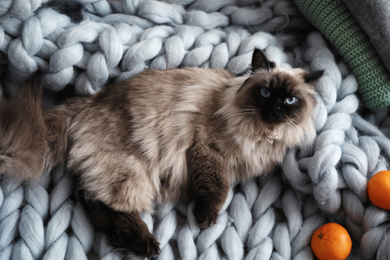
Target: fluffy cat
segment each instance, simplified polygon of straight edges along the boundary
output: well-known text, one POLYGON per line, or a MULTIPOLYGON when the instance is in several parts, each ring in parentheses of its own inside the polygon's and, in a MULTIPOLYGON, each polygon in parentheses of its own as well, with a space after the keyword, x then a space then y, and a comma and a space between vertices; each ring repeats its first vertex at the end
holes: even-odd
POLYGON ((39 178, 43 172, 49 172, 56 164, 64 164, 76 178, 80 201, 91 215, 95 226, 107 234, 113 246, 131 251, 137 255, 152 256, 159 252, 159 245, 138 214, 144 211, 152 211, 153 202, 175 201, 182 198, 195 200, 194 214, 201 228, 214 224, 227 195, 230 186, 237 182, 268 173, 284 159, 287 149, 296 146, 302 146, 314 139, 315 133, 311 116, 315 103, 314 83, 322 76, 323 71, 308 72, 301 69, 286 70, 269 61, 260 50, 253 50, 251 74, 237 77, 224 70, 191 68, 162 71, 146 71, 131 79, 105 88, 91 97, 77 97, 47 111, 42 110, 40 87, 36 84, 26 84, 21 95, 1 100, 0 109, 0 173, 30 181, 39 178))

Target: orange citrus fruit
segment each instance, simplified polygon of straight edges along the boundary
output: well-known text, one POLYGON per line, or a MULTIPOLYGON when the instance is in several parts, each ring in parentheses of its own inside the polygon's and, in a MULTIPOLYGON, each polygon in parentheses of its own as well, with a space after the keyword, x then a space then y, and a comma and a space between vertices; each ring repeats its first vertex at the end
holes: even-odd
POLYGON ((381 171, 372 176, 370 180, 368 181, 367 186, 368 195, 370 200, 375 206, 388 210, 390 210, 390 171, 381 171))
POLYGON ((347 230, 342 226, 336 223, 327 223, 316 230, 313 234, 311 240, 311 247, 316 257, 320 260, 345 260, 351 252, 352 245, 352 241, 347 230))

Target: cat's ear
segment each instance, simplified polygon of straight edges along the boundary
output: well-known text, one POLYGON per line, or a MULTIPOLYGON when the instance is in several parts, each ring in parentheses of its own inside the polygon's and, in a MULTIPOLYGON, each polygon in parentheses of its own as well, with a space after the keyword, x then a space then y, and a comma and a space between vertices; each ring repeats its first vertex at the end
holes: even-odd
POLYGON ((251 67, 252 73, 253 73, 258 70, 268 70, 272 69, 276 67, 276 64, 273 62, 268 60, 262 51, 256 48, 253 53, 251 67))
POLYGON ((304 74, 304 79, 305 83, 311 84, 315 84, 323 75, 324 74, 324 70, 316 70, 318 71, 308 72, 304 74))

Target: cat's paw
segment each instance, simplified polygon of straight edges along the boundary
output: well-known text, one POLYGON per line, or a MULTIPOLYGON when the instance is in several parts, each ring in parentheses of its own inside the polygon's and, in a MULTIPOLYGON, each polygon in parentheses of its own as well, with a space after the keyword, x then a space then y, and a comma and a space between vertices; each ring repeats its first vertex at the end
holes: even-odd
POLYGON ((206 228, 215 225, 217 219, 219 215, 219 210, 215 209, 207 209, 204 207, 197 205, 199 206, 195 206, 194 211, 195 212, 193 212, 196 219, 200 228, 206 228))
POLYGON ((108 234, 108 238, 112 246, 118 249, 126 251, 130 251, 138 256, 147 257, 151 257, 157 255, 160 251, 159 243, 153 235, 148 232, 146 232, 135 234, 132 232, 125 229, 118 229, 110 234, 108 234))
MULTIPOLYGON (((140 250, 139 256, 140 255, 147 257, 151 257, 156 255, 159 254, 160 250, 159 243, 152 234, 149 238, 145 239, 144 238, 143 244, 141 241, 142 246, 137 250, 140 250)), ((133 250, 134 252, 134 249, 133 250)))

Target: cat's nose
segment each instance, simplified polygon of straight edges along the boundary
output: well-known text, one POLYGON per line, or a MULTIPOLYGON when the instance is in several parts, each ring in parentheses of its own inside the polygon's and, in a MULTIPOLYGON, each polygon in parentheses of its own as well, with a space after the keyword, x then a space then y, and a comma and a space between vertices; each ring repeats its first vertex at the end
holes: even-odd
POLYGON ((276 104, 274 108, 276 113, 279 113, 280 112, 282 108, 280 104, 276 104))
POLYGON ((280 118, 281 117, 283 113, 283 109, 282 104, 278 103, 275 103, 272 110, 271 114, 276 118, 280 118))
POLYGON ((279 118, 281 114, 281 109, 274 108, 272 112, 271 111, 271 115, 275 118, 279 118))

